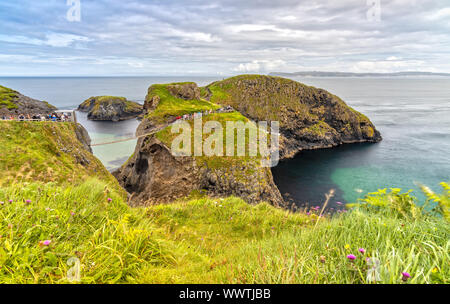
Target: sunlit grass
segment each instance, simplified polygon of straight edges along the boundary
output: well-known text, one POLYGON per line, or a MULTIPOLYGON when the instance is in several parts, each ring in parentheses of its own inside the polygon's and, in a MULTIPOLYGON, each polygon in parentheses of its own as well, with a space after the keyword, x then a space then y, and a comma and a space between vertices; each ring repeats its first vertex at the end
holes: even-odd
POLYGON ((426 215, 416 218, 400 217, 387 209, 359 208, 332 218, 325 218, 319 221, 316 214, 293 213, 264 204, 252 206, 237 198, 212 199, 204 198, 145 208, 131 208, 105 184, 94 179, 77 186, 59 186, 55 184, 17 184, 0 190, 0 283, 67 283, 68 259, 72 257, 80 258, 81 266, 81 283, 372 283, 367 280, 367 256, 379 260, 379 283, 403 283, 401 272, 408 272, 412 276, 406 283, 449 283, 449 224, 443 217, 426 215), (347 259, 349 253, 357 257, 353 262, 347 259), (365 248, 365 253, 358 252, 358 248, 365 248), (43 245, 43 241, 51 241, 48 245, 43 245))

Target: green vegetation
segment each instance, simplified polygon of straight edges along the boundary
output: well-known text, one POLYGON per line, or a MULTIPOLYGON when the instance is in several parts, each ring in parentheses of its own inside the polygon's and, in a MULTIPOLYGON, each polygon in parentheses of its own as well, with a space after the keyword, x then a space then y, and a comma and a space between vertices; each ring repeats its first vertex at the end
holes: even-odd
POLYGON ((134 112, 141 111, 143 106, 135 102, 127 100, 125 97, 111 96, 98 96, 96 97, 92 97, 84 101, 80 106, 82 108, 88 109, 91 105, 91 101, 95 101, 93 106, 92 111, 95 112, 99 111, 101 105, 104 104, 119 105, 124 104, 125 106, 125 111, 134 112))
POLYGON ((99 160, 86 150, 76 136, 76 125, 72 123, 30 122, 9 121, 0 123, 0 164, 0 185, 5 185, 15 182, 29 182, 37 180, 44 182, 75 183, 83 181, 88 177, 96 176, 112 185, 117 189, 121 189, 117 182, 104 167, 99 160))
POLYGON ((358 132, 358 128, 368 138, 372 138, 376 135, 373 125, 367 117, 350 107, 338 97, 326 91, 285 78, 259 75, 241 75, 212 83, 201 90, 203 96, 212 102, 223 105, 231 105, 245 116, 258 121, 279 121, 281 128, 292 128, 293 118, 297 122, 302 122, 302 133, 323 136, 329 132, 349 135, 358 132), (344 128, 335 124, 335 120, 347 123, 344 128), (330 120, 330 111, 333 115, 333 121, 330 120))
MULTIPOLYGON (((250 206, 238 198, 214 199, 205 198, 145 208, 129 208, 120 195, 103 182, 94 179, 77 186, 59 186, 55 183, 43 184, 39 183, 13 184, 0 190, 0 283, 67 283, 68 258, 75 257, 81 261, 81 282, 86 283, 368 283, 366 257, 379 259, 379 283, 402 283, 402 272, 408 272, 411 276, 407 283, 449 283, 449 224, 441 217, 434 217, 427 214, 411 217, 409 212, 401 216, 382 206, 400 204, 394 195, 387 201, 384 193, 379 194, 381 205, 373 208, 368 205, 330 218, 319 218, 317 214, 293 213, 264 204, 250 206), (346 257, 351 253, 357 258, 352 261, 346 257)), ((448 200, 448 191, 442 195, 448 200)))
MULTIPOLYGON (((255 173, 257 169, 261 167, 261 157, 259 149, 255 156, 250 156, 250 144, 249 136, 252 129, 257 136, 258 132, 256 124, 251 121, 238 112, 230 113, 215 113, 208 115, 202 116, 202 129, 204 129, 205 124, 212 121, 220 124, 222 133, 223 147, 221 156, 198 156, 194 157, 198 165, 207 167, 213 169, 229 170, 232 168, 239 168, 241 169, 233 172, 233 177, 241 181, 245 181, 251 175, 255 173), (237 156, 237 146, 238 131, 234 129, 234 156, 227 156, 226 146, 227 140, 227 122, 241 122, 249 126, 245 131, 245 144, 244 148, 245 152, 245 156, 237 156)), ((168 148, 172 147, 172 141, 181 134, 172 132, 173 126, 169 126, 158 132, 155 136, 164 143, 168 148)), ((194 132, 191 132, 191 155, 194 155, 194 132)), ((203 133, 202 143, 205 143, 207 138, 212 135, 203 133)), ((187 120, 192 129, 190 130, 194 130, 194 120, 187 120)), ((216 128, 212 133, 219 134, 220 128, 216 128)), ((231 176, 231 172, 227 172, 224 177, 228 177, 227 174, 231 176)), ((259 146, 259 140, 257 140, 255 145, 259 146)), ((270 137, 267 142, 270 143, 270 137)))
POLYGON ((0 86, 0 108, 6 107, 6 108, 10 110, 19 108, 18 107, 14 102, 14 100, 17 96, 17 92, 11 89, 7 88, 3 86, 0 86))
POLYGON ((149 113, 148 117, 154 121, 161 123, 165 121, 169 117, 177 116, 181 116, 185 114, 189 114, 202 111, 211 110, 215 110, 221 107, 208 101, 203 99, 197 100, 187 100, 175 97, 168 91, 167 86, 177 84, 181 85, 185 83, 172 83, 170 84, 158 84, 152 85, 149 89, 148 94, 146 99, 149 100, 154 96, 159 96, 160 100, 159 104, 155 110, 149 113))

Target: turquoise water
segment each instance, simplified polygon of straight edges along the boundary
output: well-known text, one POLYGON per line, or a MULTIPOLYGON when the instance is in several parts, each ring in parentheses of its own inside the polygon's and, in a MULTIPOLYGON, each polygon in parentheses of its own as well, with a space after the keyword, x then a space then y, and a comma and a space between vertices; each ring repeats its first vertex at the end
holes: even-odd
MULTIPOLYGON (((418 183, 426 184, 435 190, 439 190, 439 181, 450 181, 450 78, 424 78, 420 79, 402 78, 299 78, 298 80, 307 84, 326 89, 339 96, 350 105, 368 116, 380 131, 384 140, 377 144, 363 144, 347 145, 334 149, 303 152, 294 159, 280 163, 278 167, 273 169, 274 178, 282 193, 289 193, 291 198, 299 204, 321 204, 325 193, 330 189, 336 189, 336 196, 332 202, 352 202, 366 193, 387 187, 395 187, 418 190, 418 183)), ((74 108, 90 96, 103 95, 116 95, 140 102, 144 100, 148 87, 154 83, 165 83, 183 81, 195 81, 201 86, 220 79, 209 77, 134 77, 123 78, 0 78, 0 84, 10 87, 32 97, 50 102, 60 108, 74 108)), ((139 122, 135 120, 116 123, 87 121, 83 115, 79 115, 80 122, 85 126, 95 143, 117 136, 122 137, 135 132, 139 122)), ((120 166, 134 151, 136 141, 132 141, 94 148, 94 153, 110 171, 120 166)))
POLYGON ((450 180, 450 78, 398 79, 377 79, 355 78, 348 79, 334 78, 302 78, 297 80, 313 86, 324 88, 341 97, 350 105, 368 116, 383 136, 383 141, 376 144, 367 144, 345 145, 336 149, 308 151, 299 154, 295 159, 283 162, 273 170, 275 180, 283 194, 288 193, 299 204, 320 204, 324 199, 324 194, 331 189, 336 189, 336 196, 332 202, 354 202, 368 192, 372 192, 384 188, 395 187, 405 189, 414 189, 417 196, 422 197, 418 185, 424 184, 435 190, 440 190, 439 182, 450 180))

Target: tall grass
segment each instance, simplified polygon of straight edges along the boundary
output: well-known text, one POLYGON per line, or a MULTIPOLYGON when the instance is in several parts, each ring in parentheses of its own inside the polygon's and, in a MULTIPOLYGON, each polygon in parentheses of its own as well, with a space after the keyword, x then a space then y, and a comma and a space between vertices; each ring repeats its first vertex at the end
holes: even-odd
MULTIPOLYGON (((449 283, 449 226, 444 217, 424 213, 416 217, 393 212, 391 208, 382 208, 368 204, 346 213, 318 221, 318 214, 293 213, 264 204, 252 206, 237 198, 212 199, 204 198, 145 208, 131 208, 107 185, 94 179, 77 186, 59 186, 54 183, 45 184, 35 183, 14 185, 0 190, 0 283, 69 283, 67 274, 71 266, 66 263, 73 256, 81 262, 81 283, 355 283, 449 283), (368 281, 367 276, 370 266, 365 260, 377 261, 378 282, 368 281), (402 271, 412 275, 406 282, 402 280, 402 271), (357 257, 353 262, 347 258, 350 253, 357 257), (358 252, 358 248, 365 248, 365 253, 358 252)), ((389 193, 379 193, 378 197, 385 200, 389 193)), ((448 198, 444 190, 443 198, 448 198)))

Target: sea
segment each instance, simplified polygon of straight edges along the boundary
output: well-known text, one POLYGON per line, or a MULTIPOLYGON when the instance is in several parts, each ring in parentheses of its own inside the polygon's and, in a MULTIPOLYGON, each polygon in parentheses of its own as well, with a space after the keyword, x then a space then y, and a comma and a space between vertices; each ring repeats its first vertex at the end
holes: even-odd
MULTIPOLYGON (((382 142, 374 144, 358 144, 344 145, 336 148, 301 152, 292 159, 283 161, 276 167, 272 169, 275 181, 284 197, 294 202, 299 206, 320 206, 325 199, 325 194, 334 188, 335 194, 329 205, 338 207, 338 203, 350 203, 362 198, 368 193, 387 188, 400 188, 405 191, 412 189, 417 197, 424 200, 419 187, 425 185, 436 191, 440 191, 439 182, 450 182, 450 78, 443 77, 399 78, 342 78, 306 77, 293 79, 312 86, 325 89, 342 98, 346 103, 369 117, 384 138, 382 142)), ((193 81, 202 86, 221 79, 216 77, 24 77, 0 77, 0 84, 11 88, 33 98, 47 101, 61 109, 74 109, 86 99, 92 96, 108 95, 123 96, 131 100, 143 103, 149 86, 156 83, 164 83, 193 81)), ((138 120, 131 120, 120 122, 98 122, 88 121, 86 115, 78 112, 77 116, 79 121, 88 131, 93 142, 105 142, 115 138, 123 138, 135 132, 139 124, 138 120)), ((135 149, 136 140, 94 147, 93 152, 110 171, 117 169, 129 158, 135 149)))

